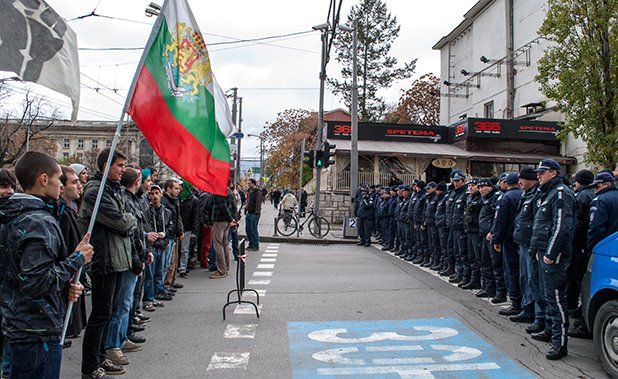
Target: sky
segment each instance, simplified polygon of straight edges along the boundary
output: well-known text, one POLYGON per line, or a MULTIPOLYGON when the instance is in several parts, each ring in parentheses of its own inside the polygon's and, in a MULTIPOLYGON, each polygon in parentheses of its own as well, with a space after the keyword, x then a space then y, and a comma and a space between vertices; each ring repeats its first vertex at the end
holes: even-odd
MULTIPOLYGON (((324 23, 327 19, 330 0, 228 0, 222 1, 188 0, 204 38, 210 55, 213 72, 224 92, 235 86, 242 101, 242 130, 244 134, 259 134, 267 123, 275 122, 278 113, 288 109, 299 109, 317 110, 319 105, 320 33, 315 31, 290 37, 272 39, 258 43, 216 44, 243 39, 250 39, 310 31, 312 26, 324 23)), ((430 48, 463 20, 463 15, 479 0, 385 0, 388 10, 397 20, 401 28, 399 36, 393 44, 390 55, 396 57, 401 65, 417 58, 416 72, 412 78, 395 82, 391 88, 382 90, 380 94, 389 103, 397 103, 401 93, 409 88, 413 80, 427 73, 440 74, 440 55, 430 48)), ((144 11, 150 0, 47 0, 48 4, 67 20, 77 35, 79 49, 93 48, 144 47, 155 19, 146 17, 144 11), (90 14, 96 9, 95 13, 104 17, 78 17, 90 14)), ((79 120, 118 120, 141 55, 142 50, 80 50, 81 92, 79 120)), ((28 85, 37 93, 51 96, 68 119, 70 113, 69 99, 36 85, 28 85)), ((242 142, 242 156, 259 156, 259 139, 245 136, 242 142)), ((324 110, 343 108, 342 100, 334 96, 326 88, 324 110)), ((341 68, 335 60, 333 49, 327 69, 327 76, 339 78, 341 68)), ((345 22, 350 9, 357 1, 343 0, 341 21, 345 22)), ((3 77, 14 76, 5 72, 3 77)))

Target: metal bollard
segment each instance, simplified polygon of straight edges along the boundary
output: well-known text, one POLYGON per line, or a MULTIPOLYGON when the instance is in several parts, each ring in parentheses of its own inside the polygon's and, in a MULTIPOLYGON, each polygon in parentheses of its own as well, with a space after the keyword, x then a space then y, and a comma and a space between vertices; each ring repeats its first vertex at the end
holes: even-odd
POLYGON ((276 237, 278 236, 277 231, 277 219, 275 216, 274 220, 274 224, 273 222, 274 228, 274 232, 273 236, 276 237))

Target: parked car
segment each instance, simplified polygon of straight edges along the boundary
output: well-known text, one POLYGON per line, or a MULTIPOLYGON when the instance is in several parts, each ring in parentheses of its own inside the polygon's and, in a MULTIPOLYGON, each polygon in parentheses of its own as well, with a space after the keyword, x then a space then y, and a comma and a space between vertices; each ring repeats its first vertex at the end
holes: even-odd
POLYGON ((593 341, 600 360, 606 371, 613 377, 618 378, 618 231, 604 239, 595 246, 592 252, 582 286, 582 298, 583 314, 586 324, 593 335, 593 341))

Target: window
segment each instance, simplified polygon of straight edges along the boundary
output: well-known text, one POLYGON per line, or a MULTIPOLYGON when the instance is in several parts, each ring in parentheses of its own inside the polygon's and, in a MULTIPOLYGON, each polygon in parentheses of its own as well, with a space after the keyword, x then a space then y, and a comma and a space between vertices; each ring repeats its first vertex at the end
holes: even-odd
POLYGON ((83 149, 84 147, 84 139, 78 139, 78 144, 77 148, 79 149, 83 149))
POLYGON ((63 152, 63 159, 68 159, 69 157, 69 153, 67 152, 63 152))
POLYGON ((70 148, 70 139, 66 138, 63 141, 63 148, 67 149, 70 148))
POLYGON ((91 146, 92 149, 97 149, 98 147, 98 140, 96 139, 92 139, 91 146))
POLYGON ((111 139, 107 139, 106 142, 106 146, 107 148, 111 148, 112 144, 112 140, 111 139))
POLYGON ((489 102, 484 104, 484 117, 487 118, 494 118, 494 102, 492 101, 489 102))

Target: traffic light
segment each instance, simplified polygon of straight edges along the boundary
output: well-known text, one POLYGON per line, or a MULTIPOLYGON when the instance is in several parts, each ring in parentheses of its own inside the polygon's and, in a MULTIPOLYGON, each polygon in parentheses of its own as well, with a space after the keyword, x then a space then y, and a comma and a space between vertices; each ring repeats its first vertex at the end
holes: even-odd
POLYGON ((327 141, 324 145, 324 149, 323 152, 322 157, 324 161, 323 167, 326 168, 335 163, 335 161, 330 158, 335 156, 335 151, 336 145, 330 144, 327 141))
POLYGON ((319 150, 315 151, 315 167, 317 168, 321 168, 325 167, 324 153, 322 150, 319 150))
POLYGON ((303 163, 307 165, 311 168, 315 167, 314 166, 315 158, 315 151, 313 150, 309 150, 311 151, 306 151, 303 153, 304 157, 303 159, 303 163))

